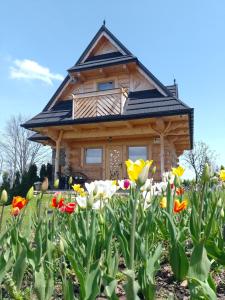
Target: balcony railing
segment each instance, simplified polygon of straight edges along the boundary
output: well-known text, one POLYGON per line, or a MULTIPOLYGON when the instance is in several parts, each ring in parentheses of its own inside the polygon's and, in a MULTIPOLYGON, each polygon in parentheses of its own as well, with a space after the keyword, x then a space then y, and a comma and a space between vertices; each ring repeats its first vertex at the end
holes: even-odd
POLYGON ((109 90, 104 91, 100 91, 78 94, 73 94, 73 118, 86 118, 102 116, 111 115, 117 115, 122 114, 124 105, 127 97, 127 89, 121 88, 109 90))

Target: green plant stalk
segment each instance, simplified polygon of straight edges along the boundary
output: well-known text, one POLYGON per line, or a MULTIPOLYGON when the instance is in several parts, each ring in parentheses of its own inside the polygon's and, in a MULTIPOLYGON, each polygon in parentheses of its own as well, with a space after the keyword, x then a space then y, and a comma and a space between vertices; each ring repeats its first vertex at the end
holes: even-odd
POLYGON ((130 246, 130 269, 133 270, 134 270, 134 259, 135 241, 135 231, 136 227, 137 209, 136 210, 137 203, 137 199, 139 195, 139 193, 135 193, 133 201, 133 207, 132 218, 131 229, 130 246))
POLYGON ((1 232, 3 219, 4 210, 5 206, 3 203, 0 217, 0 234, 1 232))
POLYGON ((206 182, 204 181, 201 195, 200 204, 199 219, 199 236, 201 232, 202 218, 203 211, 204 205, 204 197, 206 185, 206 182))
POLYGON ((43 197, 43 194, 45 193, 41 192, 41 195, 38 200, 38 213, 37 211, 38 218, 39 222, 40 221, 41 213, 41 201, 43 197))

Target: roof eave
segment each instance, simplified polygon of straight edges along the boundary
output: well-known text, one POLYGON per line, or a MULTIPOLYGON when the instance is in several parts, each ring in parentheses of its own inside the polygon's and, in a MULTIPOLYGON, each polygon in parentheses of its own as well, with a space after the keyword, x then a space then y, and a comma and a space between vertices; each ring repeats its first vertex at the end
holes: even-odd
POLYGON ((89 118, 75 119, 58 122, 45 122, 33 124, 29 124, 29 122, 27 122, 23 124, 21 124, 21 126, 27 129, 43 127, 56 126, 66 125, 77 124, 82 124, 95 123, 125 120, 138 119, 150 118, 167 116, 182 115, 191 115, 191 113, 193 109, 182 109, 178 110, 161 112, 147 113, 128 115, 112 115, 104 116, 96 118, 97 117, 89 118))

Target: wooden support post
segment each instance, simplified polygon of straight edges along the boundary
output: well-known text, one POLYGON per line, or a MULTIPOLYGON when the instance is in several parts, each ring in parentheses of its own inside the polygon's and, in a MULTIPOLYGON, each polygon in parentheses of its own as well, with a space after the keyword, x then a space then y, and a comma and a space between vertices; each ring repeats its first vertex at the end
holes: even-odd
POLYGON ((55 162, 55 166, 54 179, 55 181, 58 177, 59 168, 60 154, 60 145, 63 133, 63 132, 61 129, 57 140, 56 141, 56 149, 55 162))
POLYGON ((164 156, 164 135, 162 134, 160 134, 160 159, 161 173, 161 177, 162 175, 165 171, 165 167, 164 156))

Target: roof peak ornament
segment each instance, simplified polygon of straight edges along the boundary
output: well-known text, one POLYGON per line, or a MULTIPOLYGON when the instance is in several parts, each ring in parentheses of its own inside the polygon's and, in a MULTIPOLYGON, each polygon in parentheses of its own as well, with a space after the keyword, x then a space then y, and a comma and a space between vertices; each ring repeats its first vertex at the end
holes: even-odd
POLYGON ((106 26, 106 20, 104 18, 103 22, 103 26, 106 26))

